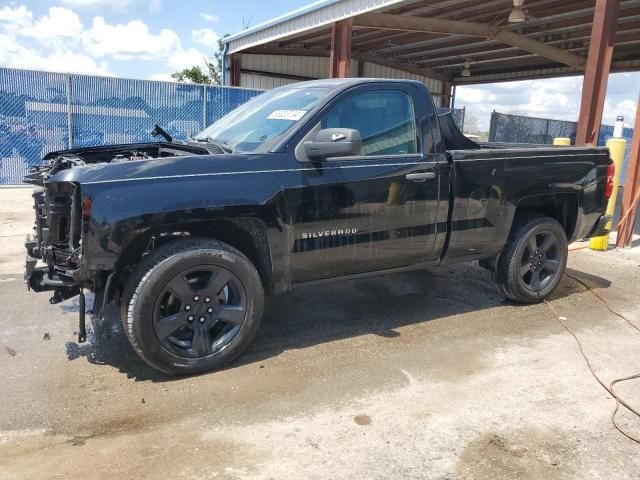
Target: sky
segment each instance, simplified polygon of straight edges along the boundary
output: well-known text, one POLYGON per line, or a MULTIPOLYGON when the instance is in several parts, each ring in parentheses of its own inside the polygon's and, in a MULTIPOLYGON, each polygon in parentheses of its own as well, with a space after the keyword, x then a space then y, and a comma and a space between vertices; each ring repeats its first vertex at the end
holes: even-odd
POLYGON ((203 63, 203 57, 210 57, 217 48, 217 39, 227 33, 231 34, 242 30, 244 25, 252 26, 307 4, 310 0, 114 0, 0 1, 0 66, 95 74, 147 79, 170 79, 170 74, 184 68, 203 63))
MULTIPOLYGON (((582 87, 582 76, 574 76, 540 80, 531 80, 499 83, 487 85, 457 87, 455 104, 456 108, 464 106, 477 120, 478 130, 488 131, 491 112, 518 114, 542 118, 576 121, 579 113, 582 87)), ((633 127, 640 88, 640 72, 618 73, 610 75, 608 83, 603 116, 603 124, 613 125, 618 115, 624 115, 626 127, 633 127)))
MULTIPOLYGON (((170 74, 191 66, 204 64, 204 58, 210 58, 217 47, 217 39, 225 34, 238 32, 246 25, 252 26, 311 3, 307 0, 108 0, 0 1, 0 66, 170 81, 170 74)), ((558 79, 512 82, 478 86, 458 87, 456 107, 467 106, 467 111, 475 116, 480 130, 487 130, 491 111, 576 121, 578 115, 582 77, 568 77, 558 79)), ((612 124, 618 114, 625 116, 627 126, 631 126, 640 89, 640 73, 611 75, 609 83, 603 122, 612 124)))

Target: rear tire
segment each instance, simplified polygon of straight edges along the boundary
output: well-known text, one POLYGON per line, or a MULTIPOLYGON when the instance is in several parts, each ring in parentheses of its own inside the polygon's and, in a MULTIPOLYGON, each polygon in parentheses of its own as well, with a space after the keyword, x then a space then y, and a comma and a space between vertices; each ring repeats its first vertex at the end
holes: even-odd
POLYGON ((520 303, 533 303, 540 302, 556 288, 565 270, 568 253, 568 244, 565 231, 561 224, 552 218, 535 214, 525 214, 517 217, 505 246, 498 261, 497 268, 493 276, 497 289, 507 298, 520 303))
POLYGON ((170 242, 153 251, 138 267, 126 283, 122 298, 122 323, 127 336, 136 353, 152 368, 171 375, 199 373, 220 368, 232 361, 247 347, 257 330, 263 311, 264 293, 258 272, 248 258, 233 247, 218 241, 200 238, 187 238, 170 242))

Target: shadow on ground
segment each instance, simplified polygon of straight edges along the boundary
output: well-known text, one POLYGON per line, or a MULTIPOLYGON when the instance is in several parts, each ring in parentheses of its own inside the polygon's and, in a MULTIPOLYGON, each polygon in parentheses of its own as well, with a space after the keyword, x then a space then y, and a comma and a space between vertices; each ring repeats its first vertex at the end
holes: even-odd
MULTIPOLYGON (((512 305, 494 290, 488 272, 471 264, 465 264, 341 282, 327 285, 300 288, 286 294, 267 299, 263 320, 255 338, 243 355, 227 368, 232 368, 266 359, 288 350, 304 348, 327 342, 369 334, 385 337, 396 337, 400 335, 396 330, 401 327, 422 323, 479 310, 512 305)), ((120 324, 118 310, 111 304, 103 324, 92 318, 93 329, 89 329, 87 343, 79 345, 73 342, 67 342, 67 355, 70 360, 84 358, 93 364, 113 366, 135 380, 161 382, 176 378, 157 372, 146 365, 131 348, 120 324)), ((557 299, 585 290, 584 286, 565 276, 551 298, 557 299)), ((593 288, 607 288, 611 284, 608 280, 579 271, 568 269, 568 273, 593 288)))

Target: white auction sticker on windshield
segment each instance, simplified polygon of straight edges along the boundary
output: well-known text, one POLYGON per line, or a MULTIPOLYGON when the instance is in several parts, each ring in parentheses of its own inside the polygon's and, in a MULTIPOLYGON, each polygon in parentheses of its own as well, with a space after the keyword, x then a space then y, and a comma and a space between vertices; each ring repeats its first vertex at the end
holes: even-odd
POLYGON ((302 118, 308 111, 302 110, 275 110, 266 118, 268 119, 289 120, 296 121, 302 118))

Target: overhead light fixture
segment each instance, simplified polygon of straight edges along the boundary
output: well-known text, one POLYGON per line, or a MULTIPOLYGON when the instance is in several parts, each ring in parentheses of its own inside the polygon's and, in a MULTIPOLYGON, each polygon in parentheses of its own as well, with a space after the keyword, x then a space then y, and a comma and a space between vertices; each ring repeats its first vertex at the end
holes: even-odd
POLYGON ((464 77, 470 77, 471 75, 470 69, 471 65, 468 61, 464 63, 464 67, 461 73, 461 76, 464 77))
POLYGON ((508 23, 518 23, 523 22, 527 19, 525 13, 523 10, 524 0, 513 0, 513 8, 508 18, 508 23))

